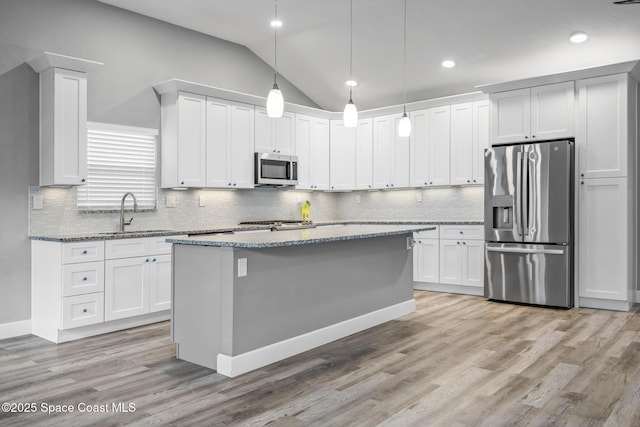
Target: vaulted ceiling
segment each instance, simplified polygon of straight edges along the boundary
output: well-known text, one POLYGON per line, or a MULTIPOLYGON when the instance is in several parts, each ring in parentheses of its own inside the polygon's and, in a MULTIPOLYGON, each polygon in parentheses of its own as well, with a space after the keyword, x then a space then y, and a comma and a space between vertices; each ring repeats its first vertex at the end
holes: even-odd
MULTIPOLYGON (((407 0, 407 57, 406 72, 407 102, 474 91, 476 85, 512 80, 594 66, 640 59, 640 4, 615 5, 612 0, 407 0), (579 30, 588 33, 591 38, 583 44, 570 44, 568 35, 579 30), (439 64, 445 59, 454 59, 456 68, 446 69, 439 64)), ((278 14, 284 25, 278 30, 278 71, 324 109, 341 111, 349 96, 345 82, 349 76, 349 0, 278 0, 278 14)), ((360 110, 403 103, 403 0, 353 0, 353 76, 359 83, 352 97, 360 110)), ((274 62, 274 30, 269 24, 274 15, 274 0, 99 0, 109 4, 245 46, 270 65, 274 62)))

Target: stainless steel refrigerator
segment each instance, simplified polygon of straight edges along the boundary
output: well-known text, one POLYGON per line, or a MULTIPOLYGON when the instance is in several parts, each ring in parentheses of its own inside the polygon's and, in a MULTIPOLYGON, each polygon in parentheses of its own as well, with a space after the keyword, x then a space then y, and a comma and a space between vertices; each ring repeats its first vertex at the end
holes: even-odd
POLYGON ((573 214, 574 194, 573 190, 574 150, 574 141, 565 140, 491 147, 485 151, 485 270, 484 295, 489 299, 521 303, 561 307, 573 307, 573 214))

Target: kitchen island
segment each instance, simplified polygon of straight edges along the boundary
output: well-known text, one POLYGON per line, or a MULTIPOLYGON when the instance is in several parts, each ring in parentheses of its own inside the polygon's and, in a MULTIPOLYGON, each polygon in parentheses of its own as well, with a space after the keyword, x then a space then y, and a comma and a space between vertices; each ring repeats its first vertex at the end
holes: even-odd
POLYGON ((217 370, 221 374, 233 377, 410 313, 414 311, 411 239, 412 233, 432 229, 430 225, 338 225, 307 229, 227 235, 198 236, 168 240, 173 246, 173 275, 172 338, 176 345, 178 358, 217 370))

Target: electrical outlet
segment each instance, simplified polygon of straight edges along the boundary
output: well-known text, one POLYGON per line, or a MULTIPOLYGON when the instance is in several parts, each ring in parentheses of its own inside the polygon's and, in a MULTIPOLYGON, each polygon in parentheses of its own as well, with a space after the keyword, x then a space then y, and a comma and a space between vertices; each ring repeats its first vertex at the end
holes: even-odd
POLYGON ((416 194, 416 201, 419 202, 423 202, 423 194, 421 190, 419 190, 416 194))
POLYGON ((237 262, 238 262, 238 277, 243 277, 247 276, 247 258, 239 258, 237 262))
POLYGON ((42 210, 43 208, 43 197, 40 195, 32 195, 32 209, 35 210, 42 210))
POLYGON ((199 206, 201 207, 205 207, 206 205, 206 200, 204 196, 199 196, 199 206))
POLYGON ((168 208, 172 208, 176 207, 177 201, 176 196, 169 195, 167 196, 166 197, 166 201, 165 206, 168 208))
POLYGON ((358 194, 356 194, 355 197, 355 202, 356 204, 360 204, 361 202, 361 196, 358 194))

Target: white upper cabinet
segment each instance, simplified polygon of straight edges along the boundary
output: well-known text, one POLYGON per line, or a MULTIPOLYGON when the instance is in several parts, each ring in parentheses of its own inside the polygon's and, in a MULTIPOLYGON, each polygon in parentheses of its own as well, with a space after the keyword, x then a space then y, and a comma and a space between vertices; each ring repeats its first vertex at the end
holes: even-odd
POLYGON ((578 120, 576 142, 578 163, 577 168, 581 178, 621 177, 627 176, 628 148, 628 90, 627 76, 623 74, 586 79, 577 81, 578 97, 578 120))
POLYGON ((268 118, 266 108, 255 106, 255 148, 256 152, 277 153, 291 155, 295 154, 295 114, 290 112, 284 112, 282 118, 268 118))
POLYGON ((488 110, 488 101, 478 101, 466 103, 451 105, 451 185, 483 184, 484 180, 484 149, 488 147, 489 133, 488 110))
POLYGON ((373 122, 373 187, 377 189, 390 188, 392 176, 391 173, 391 152, 392 144, 391 135, 392 123, 391 116, 387 115, 388 116, 374 117, 373 122))
POLYGON ((239 103, 213 98, 207 98, 206 158, 206 186, 213 188, 253 188, 254 184, 253 174, 254 162, 254 109, 253 105, 239 103))
POLYGON ((490 95, 491 105, 491 140, 493 145, 534 140, 543 140, 574 137, 574 83, 571 81, 517 90, 495 93, 490 95))
POLYGON ((330 190, 352 190, 356 188, 356 136, 357 128, 351 128, 345 127, 342 120, 331 120, 330 125, 330 190))
POLYGON ((410 175, 411 187, 420 187, 429 185, 429 160, 428 147, 429 115, 427 110, 417 110, 411 111, 409 115, 412 126, 412 131, 410 137, 410 154, 411 160, 410 175))
POLYGON ((177 182, 169 186, 178 187, 205 187, 206 179, 206 96, 183 93, 178 93, 177 128, 177 182))
POLYGON ((429 116, 428 148, 429 164, 429 185, 438 186, 445 186, 450 184, 450 106, 435 107, 428 110, 429 116))
POLYGON ((372 189, 373 185, 373 118, 359 119, 356 131, 356 182, 355 189, 361 189, 365 190, 372 189))
POLYGON ((403 115, 398 114, 392 115, 393 123, 392 132, 393 146, 392 153, 392 186, 397 188, 408 187, 410 186, 410 165, 411 161, 410 156, 410 137, 398 137, 398 125, 403 115))
POLYGON ((297 114, 295 121, 295 127, 296 131, 295 140, 295 147, 298 158, 298 182, 297 189, 325 190, 329 190, 330 152, 330 137, 329 120, 320 118, 297 114))

